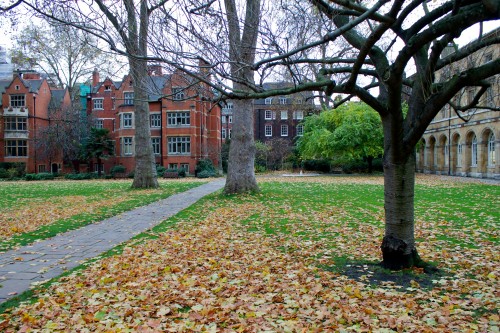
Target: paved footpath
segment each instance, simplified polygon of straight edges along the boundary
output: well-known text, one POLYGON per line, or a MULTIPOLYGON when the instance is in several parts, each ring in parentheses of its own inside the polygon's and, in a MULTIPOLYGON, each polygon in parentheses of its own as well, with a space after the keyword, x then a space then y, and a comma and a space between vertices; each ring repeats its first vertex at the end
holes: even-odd
POLYGON ((52 238, 0 254, 0 303, 5 301, 27 290, 32 283, 43 281, 56 277, 64 272, 79 265, 87 259, 95 257, 103 253, 158 224, 169 217, 190 206, 201 198, 222 188, 226 180, 221 178, 151 204, 137 208, 94 224, 61 234, 52 238))

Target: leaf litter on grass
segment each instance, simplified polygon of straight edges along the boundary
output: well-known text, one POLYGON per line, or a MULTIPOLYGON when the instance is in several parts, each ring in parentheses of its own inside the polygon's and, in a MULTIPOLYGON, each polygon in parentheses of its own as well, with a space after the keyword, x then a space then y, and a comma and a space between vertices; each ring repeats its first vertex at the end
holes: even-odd
POLYGON ((6 332, 64 331, 85 332, 100 331, 121 332, 320 332, 324 331, 369 332, 498 332, 498 243, 478 249, 464 249, 458 246, 436 251, 436 243, 444 242, 435 237, 418 245, 424 259, 434 258, 449 275, 435 280, 431 288, 422 288, 416 280, 403 290, 393 282, 383 282, 375 286, 339 273, 322 269, 320 265, 331 264, 341 254, 349 258, 372 260, 377 259, 382 226, 365 221, 354 221, 346 227, 345 219, 355 220, 356 214, 339 207, 317 207, 294 209, 293 205, 276 200, 277 205, 268 204, 266 194, 274 195, 263 186, 263 194, 238 197, 238 202, 222 197, 207 200, 196 210, 207 212, 206 216, 195 221, 185 217, 175 228, 162 233, 158 239, 126 247, 122 254, 96 262, 87 269, 66 277, 39 295, 39 300, 32 305, 24 304, 2 315, 0 326, 6 332), (314 237, 318 227, 328 237, 314 237), (284 217, 295 223, 285 223, 284 217))

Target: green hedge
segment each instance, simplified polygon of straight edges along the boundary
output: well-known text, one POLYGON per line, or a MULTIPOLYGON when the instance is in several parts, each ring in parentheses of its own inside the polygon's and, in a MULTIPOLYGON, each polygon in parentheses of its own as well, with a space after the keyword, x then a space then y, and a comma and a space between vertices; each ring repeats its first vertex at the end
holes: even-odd
POLYGON ((27 181, 46 180, 52 180, 54 179, 54 175, 51 173, 39 173, 37 174, 26 174, 24 178, 27 181))

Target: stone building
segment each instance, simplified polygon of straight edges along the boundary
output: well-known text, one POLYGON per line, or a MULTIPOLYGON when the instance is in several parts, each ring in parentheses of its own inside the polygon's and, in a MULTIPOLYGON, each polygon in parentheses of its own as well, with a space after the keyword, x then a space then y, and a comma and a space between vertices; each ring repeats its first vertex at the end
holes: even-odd
MULTIPOLYGON (((457 112, 448 105, 442 109, 427 128, 417 149, 417 172, 483 178, 493 178, 500 179, 500 111, 500 76, 497 75, 489 79, 491 86, 481 98, 478 107, 464 112, 457 112)), ((437 77, 449 77, 459 72, 459 69, 471 67, 476 64, 489 62, 500 57, 500 44, 492 44, 477 51, 470 56, 444 68, 437 73, 437 77)), ((480 87, 468 87, 455 96, 451 102, 455 105, 466 105, 472 102, 479 91, 480 87)), ((485 39, 500 36, 500 29, 496 29, 483 37, 485 39)), ((451 47, 447 55, 448 56, 454 51, 451 47)))

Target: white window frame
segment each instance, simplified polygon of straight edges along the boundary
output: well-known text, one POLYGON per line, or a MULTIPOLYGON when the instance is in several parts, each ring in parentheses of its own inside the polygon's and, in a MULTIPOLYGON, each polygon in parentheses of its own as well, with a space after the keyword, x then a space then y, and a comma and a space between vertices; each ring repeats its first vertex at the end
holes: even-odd
POLYGON ((489 137, 488 138, 488 166, 491 167, 495 166, 496 164, 496 159, 495 152, 496 154, 495 147, 495 137, 494 133, 490 133, 489 137))
POLYGON ((282 110, 280 113, 280 119, 283 120, 288 120, 288 110, 282 110))
POLYGON ((103 110, 104 108, 103 106, 104 98, 95 98, 93 99, 92 100, 93 110, 103 110))
POLYGON ((478 163, 478 148, 477 137, 475 134, 473 138, 472 137, 471 148, 471 166, 473 167, 477 167, 478 163))
POLYGON ((183 101, 185 98, 185 93, 183 88, 181 87, 172 87, 172 100, 175 101, 183 101))
POLYGON ((288 135, 288 125, 281 125, 281 130, 280 132, 282 137, 287 137, 288 135))
POLYGON ((124 105, 134 105, 134 92, 132 91, 127 91, 123 93, 123 97, 124 105))
POLYGON ((97 173, 98 173, 100 168, 102 174, 103 172, 104 174, 104 165, 101 161, 101 164, 99 164, 95 163, 94 166, 94 172, 97 173))
POLYGON ((150 115, 150 127, 153 128, 161 128, 161 114, 159 113, 153 113, 151 114, 150 115))
POLYGON ((133 137, 123 137, 120 139, 121 143, 121 150, 122 156, 132 156, 133 154, 133 137))
POLYGON ((105 128, 104 127, 104 120, 102 119, 96 119, 94 123, 94 128, 101 129, 105 128))
POLYGON ((13 107, 18 108, 27 106, 26 105, 26 98, 25 94, 13 94, 11 95, 10 96, 10 106, 13 107))
POLYGON ((297 136, 303 136, 304 132, 304 125, 300 124, 298 126, 297 124, 296 130, 297 132, 297 136))
POLYGON ((272 125, 265 125, 265 136, 268 137, 272 137, 272 125))
POLYGON ((279 100, 279 104, 284 105, 288 104, 287 103, 287 98, 285 97, 280 97, 279 100))
POLYGON ((265 112, 264 119, 267 120, 272 120, 272 111, 270 110, 265 110, 264 114, 265 112))
POLYGON ((298 120, 302 120, 304 117, 303 111, 294 111, 293 119, 298 120))
POLYGON ((271 105, 272 103, 272 98, 268 98, 270 97, 266 98, 265 99, 265 105, 271 105))
POLYGON ((23 139, 7 139, 4 141, 5 145, 5 157, 27 157, 28 155, 28 144, 27 140, 23 139))
POLYGON ((232 124, 233 122, 233 116, 231 115, 229 115, 229 119, 227 120, 229 120, 229 124, 232 124))
POLYGON ((180 163, 180 170, 184 170, 188 175, 189 173, 189 163, 180 163))
POLYGON ((221 131, 221 135, 222 139, 226 139, 226 128, 222 128, 221 131))
POLYGON ((160 155, 161 153, 161 138, 159 137, 151 137, 152 148, 153 150, 154 155, 160 155))
POLYGON ((167 137, 168 153, 168 155, 189 155, 191 152, 191 141, 189 136, 174 136, 170 137, 167 137))
POLYGON ((4 116, 4 130, 7 131, 26 131, 28 130, 28 126, 27 117, 4 116))
POLYGON ((169 127, 190 126, 190 111, 176 111, 172 112, 167 112, 167 127, 169 127))
POLYGON ((133 113, 129 112, 130 113, 122 113, 120 116, 120 120, 121 120, 120 124, 122 129, 134 128, 133 127, 133 113))

